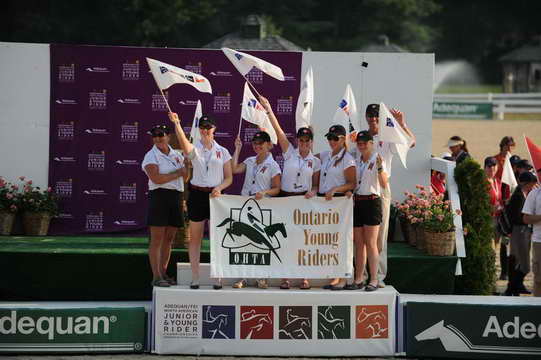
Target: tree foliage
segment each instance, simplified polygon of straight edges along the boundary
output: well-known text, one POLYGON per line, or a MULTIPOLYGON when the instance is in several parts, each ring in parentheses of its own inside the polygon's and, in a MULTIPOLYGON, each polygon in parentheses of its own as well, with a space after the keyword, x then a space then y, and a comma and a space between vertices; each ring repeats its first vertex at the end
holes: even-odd
POLYGON ((489 295, 493 293, 495 282, 495 255, 491 244, 494 233, 491 214, 492 209, 489 198, 488 191, 489 184, 484 171, 476 161, 468 159, 458 164, 455 170, 455 179, 458 185, 462 211, 462 218, 463 224, 467 231, 465 238, 466 252, 466 258, 462 259, 463 276, 457 277, 455 289, 456 294, 483 295, 489 295))

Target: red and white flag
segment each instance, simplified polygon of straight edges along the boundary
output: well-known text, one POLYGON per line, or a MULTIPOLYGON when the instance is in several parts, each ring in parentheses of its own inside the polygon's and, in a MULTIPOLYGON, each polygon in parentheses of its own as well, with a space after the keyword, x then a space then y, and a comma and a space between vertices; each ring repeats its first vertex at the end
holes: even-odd
POLYGON ((265 109, 258 101, 251 91, 249 87, 247 81, 244 87, 244 91, 241 114, 242 119, 243 119, 258 126, 261 130, 267 132, 269 135, 273 144, 277 144, 277 136, 268 117, 265 109))
POLYGON ((249 54, 238 51, 228 48, 223 48, 221 49, 230 61, 240 73, 244 76, 249 72, 255 67, 259 69, 268 75, 278 80, 283 81, 285 80, 283 73, 281 68, 268 62, 249 54))
POLYGON ((200 140, 199 124, 199 120, 202 116, 202 105, 200 100, 198 100, 191 129, 190 134, 192 144, 197 144, 200 140))
POLYGON ((158 86, 161 90, 165 90, 175 84, 189 84, 201 92, 204 92, 212 94, 212 90, 210 82, 203 76, 174 66, 160 61, 149 58, 146 58, 148 64, 154 78, 158 86))
POLYGON ((541 147, 533 143, 531 139, 524 135, 525 140, 526 144, 530 157, 532 163, 537 176, 540 181, 538 173, 537 175, 537 170, 541 169, 541 147))

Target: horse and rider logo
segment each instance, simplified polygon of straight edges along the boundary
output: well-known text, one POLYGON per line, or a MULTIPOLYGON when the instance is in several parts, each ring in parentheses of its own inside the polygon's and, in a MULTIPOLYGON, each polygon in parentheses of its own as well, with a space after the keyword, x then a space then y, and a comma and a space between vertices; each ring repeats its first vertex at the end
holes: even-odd
POLYGON ((240 315, 240 330, 241 339, 273 339, 274 319, 274 306, 241 306, 240 315))
POLYGON ((357 306, 356 311, 356 316, 355 320, 356 326, 356 338, 388 338, 389 334, 389 330, 388 309, 387 305, 366 305, 362 306, 357 306))
POLYGON ((350 306, 318 306, 318 339, 350 339, 350 306))
POLYGON ((287 231, 284 223, 272 223, 272 209, 262 209, 259 204, 255 199, 251 198, 244 202, 241 208, 231 208, 229 217, 223 220, 217 227, 227 226, 222 241, 222 247, 229 250, 229 264, 234 265, 271 265, 271 254, 276 260, 281 263, 282 259, 277 251, 280 247, 280 238, 284 239, 287 238, 287 231))
POLYGON ((303 340, 312 339, 312 306, 281 306, 279 310, 279 339, 286 339, 303 340))
POLYGON ((207 339, 235 339, 235 306, 226 306, 204 305, 202 310, 203 314, 202 327, 202 338, 207 339))

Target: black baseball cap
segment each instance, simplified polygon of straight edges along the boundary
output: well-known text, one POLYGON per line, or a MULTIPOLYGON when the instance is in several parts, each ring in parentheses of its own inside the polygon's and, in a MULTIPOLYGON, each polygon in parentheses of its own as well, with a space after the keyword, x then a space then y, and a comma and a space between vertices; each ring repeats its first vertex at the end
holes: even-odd
POLYGON ((147 133, 153 136, 163 134, 170 134, 171 132, 170 128, 166 125, 157 125, 155 126, 147 133))
POLYGON ((517 155, 512 155, 509 160, 510 160, 511 165, 517 165, 517 163, 521 161, 521 158, 517 155))
POLYGON ((199 127, 207 125, 210 125, 214 127, 216 126, 216 124, 215 120, 211 117, 207 115, 204 115, 200 117, 198 125, 199 127))
POLYGON ((369 104, 366 108, 366 115, 371 117, 374 116, 379 116, 379 104, 369 104))
POLYGON ((365 130, 358 132, 356 139, 357 143, 359 141, 365 141, 363 142, 371 141, 373 140, 373 136, 371 135, 369 131, 365 130))
POLYGON ((267 132, 263 131, 258 131, 260 132, 255 133, 251 141, 253 142, 258 141, 271 142, 271 140, 270 136, 267 132))
POLYGON ((528 172, 524 172, 519 175, 519 179, 518 179, 520 183, 535 183, 537 182, 537 178, 532 172, 526 171, 528 172))
POLYGON ((324 135, 327 137, 331 135, 338 136, 344 136, 346 135, 346 131, 344 127, 341 125, 334 125, 330 127, 328 133, 324 135))
POLYGON ((521 159, 516 165, 517 168, 521 168, 529 170, 531 170, 533 167, 527 159, 521 159))
POLYGON ((490 157, 486 157, 484 161, 484 166, 487 167, 496 166, 498 163, 495 157, 489 156, 490 157))
POLYGON ((313 134, 312 130, 308 127, 300 127, 297 132, 296 137, 299 138, 303 136, 307 136, 308 137, 312 140, 313 138, 313 134))

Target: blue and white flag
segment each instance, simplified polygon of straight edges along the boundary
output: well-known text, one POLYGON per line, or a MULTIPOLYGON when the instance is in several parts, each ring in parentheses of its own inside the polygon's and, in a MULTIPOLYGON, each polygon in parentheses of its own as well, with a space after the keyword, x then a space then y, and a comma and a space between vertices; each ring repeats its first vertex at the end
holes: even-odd
POLYGON ((244 76, 249 72, 255 67, 259 69, 263 72, 272 77, 278 80, 283 81, 285 80, 284 76, 282 72, 281 68, 268 62, 254 56, 228 48, 223 48, 221 49, 230 61, 240 73, 244 76))
POLYGON ((273 144, 277 144, 277 136, 272 125, 269 120, 265 109, 258 101, 251 91, 249 87, 247 81, 244 87, 244 91, 241 114, 242 119, 243 119, 258 126, 262 131, 266 131, 269 135, 273 144))
POLYGON ((146 58, 148 64, 154 78, 158 86, 161 90, 165 90, 175 84, 189 84, 201 92, 204 92, 212 94, 212 89, 209 80, 203 76, 174 66, 166 63, 149 58, 146 58))
POLYGON ((379 140, 385 142, 395 144, 397 152, 405 168, 406 166, 406 161, 411 142, 410 138, 387 108, 385 104, 381 102, 379 109, 379 140))
POLYGON ((199 124, 199 120, 202 116, 202 105, 200 100, 198 100, 196 108, 192 125, 190 133, 192 144, 196 144, 200 141, 201 135, 200 137, 199 124))

